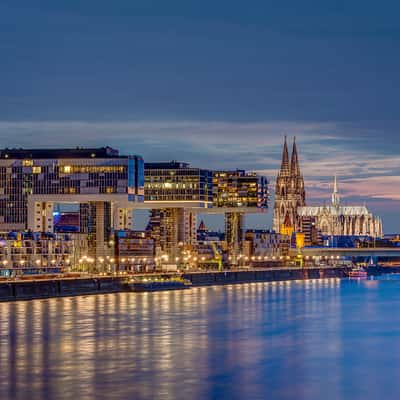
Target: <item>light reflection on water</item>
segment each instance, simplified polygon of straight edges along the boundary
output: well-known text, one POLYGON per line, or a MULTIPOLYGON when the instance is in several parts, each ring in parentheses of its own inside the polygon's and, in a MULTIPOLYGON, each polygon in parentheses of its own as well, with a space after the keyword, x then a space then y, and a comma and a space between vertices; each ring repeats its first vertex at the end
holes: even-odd
POLYGON ((205 288, 193 288, 185 291, 133 294, 128 293, 31 301, 0 304, 0 399, 221 399, 357 399, 398 398, 397 380, 400 370, 400 312, 400 281, 353 281, 327 279, 319 280, 248 284, 205 288))

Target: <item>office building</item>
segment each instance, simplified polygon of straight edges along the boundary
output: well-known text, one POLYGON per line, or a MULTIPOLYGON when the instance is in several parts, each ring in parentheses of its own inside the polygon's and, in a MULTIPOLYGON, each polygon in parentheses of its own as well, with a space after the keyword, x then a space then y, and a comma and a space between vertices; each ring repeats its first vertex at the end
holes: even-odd
POLYGON ((178 254, 178 245, 194 247, 197 240, 197 212, 212 207, 213 200, 212 185, 212 172, 205 169, 195 168, 186 163, 171 161, 173 162, 145 163, 145 206, 151 208, 149 228, 156 243, 157 254, 166 254, 175 258, 178 254))
POLYGON ((109 228, 122 229, 129 223, 125 210, 131 208, 133 204, 144 200, 144 164, 141 156, 120 156, 118 151, 109 147, 99 148, 52 149, 0 149, 0 231, 19 230, 28 229, 35 232, 53 232, 54 228, 53 215, 55 203, 68 203, 80 205, 80 231, 92 235, 96 248, 95 254, 104 252, 104 244, 109 228))

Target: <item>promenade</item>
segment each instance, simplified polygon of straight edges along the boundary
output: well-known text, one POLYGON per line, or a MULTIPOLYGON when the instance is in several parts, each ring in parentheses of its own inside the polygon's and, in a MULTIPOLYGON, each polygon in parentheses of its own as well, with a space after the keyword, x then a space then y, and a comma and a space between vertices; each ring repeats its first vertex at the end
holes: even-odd
MULTIPOLYGON (((111 293, 126 291, 125 284, 128 279, 134 276, 151 278, 153 276, 179 276, 190 281, 193 287, 258 282, 274 282, 294 280, 320 279, 331 278, 342 278, 346 277, 350 267, 340 265, 338 266, 324 266, 301 268, 297 267, 279 268, 252 268, 217 271, 195 271, 146 274, 122 274, 110 276, 98 275, 85 275, 70 277, 59 276, 48 278, 16 279, 4 280, 0 281, 0 301, 28 300, 42 298, 111 293)), ((369 274, 377 274, 395 272, 400 272, 400 267, 374 267, 368 269, 369 274)))

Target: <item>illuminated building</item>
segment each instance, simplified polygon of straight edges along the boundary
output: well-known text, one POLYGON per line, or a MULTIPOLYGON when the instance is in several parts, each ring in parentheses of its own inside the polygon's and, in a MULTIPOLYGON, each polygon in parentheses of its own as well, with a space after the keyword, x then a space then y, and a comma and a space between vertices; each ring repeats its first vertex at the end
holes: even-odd
POLYGON ((279 172, 276 180, 273 225, 274 232, 287 234, 289 228, 296 232, 299 228, 299 221, 297 213, 298 208, 305 205, 305 197, 304 180, 300 170, 296 143, 294 140, 291 159, 289 163, 289 155, 286 138, 285 136, 280 172, 279 172))
POLYGON ((213 176, 213 209, 209 212, 224 212, 225 216, 225 239, 228 246, 232 261, 235 264, 242 247, 243 239, 244 219, 246 213, 257 213, 267 211, 269 196, 267 179, 253 172, 247 172, 243 170, 238 170, 234 171, 214 171, 213 176))
POLYGON ((237 170, 235 171, 214 171, 213 176, 213 206, 218 207, 231 208, 235 209, 244 207, 266 209, 268 208, 268 192, 267 179, 253 172, 247 172, 243 170, 237 170))
POLYGON ((246 230, 245 236, 245 240, 249 243, 248 247, 249 251, 244 253, 249 257, 254 256, 258 257, 262 257, 262 260, 265 261, 265 257, 272 257, 267 260, 271 260, 274 255, 276 257, 288 255, 289 251, 290 244, 290 240, 288 236, 283 234, 272 232, 268 230, 259 230, 246 230))
POLYGON ((335 175, 334 180, 331 205, 299 207, 297 211, 303 226, 308 219, 312 218, 316 227, 322 236, 362 236, 381 237, 383 236, 381 219, 370 212, 366 206, 348 206, 341 205, 336 176, 335 175))
POLYGON ((336 177, 334 179, 331 205, 306 206, 305 199, 304 181, 300 169, 298 158, 296 141, 293 145, 292 157, 289 164, 289 158, 286 137, 285 138, 281 166, 276 182, 274 212, 274 231, 291 236, 294 231, 304 233, 304 245, 318 244, 321 240, 321 235, 328 236, 366 236, 379 237, 383 236, 381 219, 370 212, 366 206, 345 206, 341 204, 336 177))
POLYGON ((129 221, 126 217, 126 209, 137 202, 144 201, 144 168, 143 159, 139 156, 120 156, 117 150, 108 147, 92 149, 85 148, 67 149, 4 149, 0 151, 0 231, 29 229, 35 232, 52 232, 54 228, 53 219, 54 205, 58 203, 73 203, 81 205, 81 218, 80 225, 81 231, 91 235, 96 247, 95 254, 101 254, 104 250, 104 243, 110 228, 123 229, 129 221))
POLYGON ((150 217, 150 227, 156 240, 157 252, 166 253, 173 256, 178 254, 179 244, 184 247, 192 248, 196 246, 197 240, 197 213, 204 213, 225 214, 225 235, 228 246, 234 257, 239 252, 243 237, 244 214, 250 212, 263 212, 267 210, 268 204, 268 191, 266 178, 253 173, 249 173, 242 170, 230 171, 213 171, 190 167, 190 164, 173 161, 169 163, 145 163, 145 203, 142 207, 148 207, 152 209, 150 217))
POLYGON ((154 260, 155 250, 154 241, 147 232, 127 230, 129 231, 115 231, 115 262, 118 271, 144 271, 146 267, 148 269, 154 267, 154 260))
POLYGON ((75 262, 75 242, 70 235, 64 234, 34 233, 32 232, 12 232, 0 234, 0 276, 6 276, 27 273, 35 273, 42 272, 46 273, 59 272, 66 268, 69 268, 75 262))
POLYGON ((177 256, 179 243, 189 246, 195 246, 197 241, 197 211, 212 207, 212 171, 192 167, 186 163, 171 161, 173 162, 145 163, 145 207, 151 208, 149 227, 156 242, 157 254, 167 254, 173 257, 177 256))
POLYGON ((322 237, 320 232, 317 227, 316 222, 316 218, 313 216, 307 216, 305 215, 300 217, 300 231, 304 234, 305 242, 305 246, 318 245, 322 245, 322 237))

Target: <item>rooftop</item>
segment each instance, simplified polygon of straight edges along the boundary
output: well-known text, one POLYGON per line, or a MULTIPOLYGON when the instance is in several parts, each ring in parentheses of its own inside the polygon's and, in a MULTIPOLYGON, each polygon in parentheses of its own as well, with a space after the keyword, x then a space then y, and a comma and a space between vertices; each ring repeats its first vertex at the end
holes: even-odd
POLYGON ((330 206, 304 206, 298 208, 298 212, 299 216, 315 216, 325 214, 323 213, 328 213, 332 215, 345 216, 365 216, 371 214, 368 209, 364 206, 341 206, 337 207, 328 205, 330 206))
POLYGON ((124 157, 119 155, 119 151, 107 146, 108 147, 94 148, 84 148, 78 147, 74 148, 48 149, 34 149, 12 148, 13 149, 6 148, 0 150, 0 159, 49 159, 72 158, 109 158, 124 157))
POLYGON ((174 160, 173 161, 167 162, 146 162, 145 165, 145 169, 185 169, 190 168, 190 164, 185 162, 181 162, 174 160))

